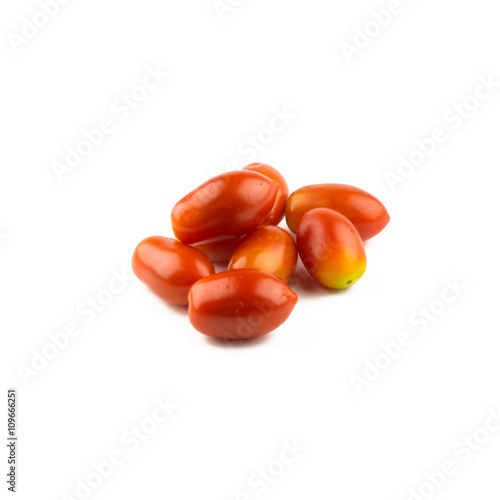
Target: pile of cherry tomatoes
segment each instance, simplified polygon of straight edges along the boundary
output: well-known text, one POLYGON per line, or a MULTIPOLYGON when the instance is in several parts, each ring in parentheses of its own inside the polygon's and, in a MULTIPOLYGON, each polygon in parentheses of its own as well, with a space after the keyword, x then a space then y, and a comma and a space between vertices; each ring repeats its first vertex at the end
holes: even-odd
POLYGON ((267 164, 255 163, 244 168, 214 177, 189 193, 176 203, 171 214, 172 229, 177 239, 155 236, 142 240, 135 249, 131 265, 137 277, 157 295, 169 303, 188 307, 189 320, 195 329, 208 336, 228 340, 250 339, 271 332, 287 320, 299 298, 287 284, 294 272, 299 255, 307 271, 320 283, 326 287, 337 289, 349 287, 361 278, 366 268, 366 256, 363 242, 379 233, 390 221, 387 210, 377 198, 359 188, 341 184, 321 184, 302 187, 290 195, 285 179, 277 170, 267 164), (213 262, 227 263, 227 270, 216 274, 213 262), (296 236, 277 226, 285 216, 288 227, 296 236))

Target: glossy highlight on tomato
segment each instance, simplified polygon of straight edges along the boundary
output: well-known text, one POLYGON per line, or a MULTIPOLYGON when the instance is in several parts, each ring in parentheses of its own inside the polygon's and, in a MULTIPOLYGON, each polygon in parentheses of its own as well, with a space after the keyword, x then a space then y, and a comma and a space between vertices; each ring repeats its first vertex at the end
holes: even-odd
POLYGON ((297 302, 297 295, 279 278, 267 272, 253 269, 241 269, 221 272, 201 279, 194 284, 189 293, 189 306, 188 311, 190 322, 196 330, 210 337, 227 340, 244 340, 254 338, 266 334, 279 327, 288 318, 297 302))
POLYGON ((280 172, 271 166, 263 163, 253 163, 243 168, 243 170, 247 170, 257 172, 279 183, 279 186, 274 205, 269 214, 262 223, 262 225, 278 225, 282 220, 285 214, 286 203, 289 195, 289 189, 286 180, 280 172))
POLYGON ((322 208, 317 208, 309 211, 300 220, 297 232, 297 247, 303 263, 309 273, 319 282, 328 288, 341 289, 351 286, 360 279, 366 269, 366 256, 363 243, 359 234, 354 225, 343 215, 330 209, 322 208))
POLYGON ((248 171, 240 170, 222 174, 211 179, 195 189, 181 199, 174 207, 171 214, 172 227, 176 237, 185 243, 195 243, 216 238, 226 238, 243 235, 256 228, 269 214, 274 205, 279 187, 278 183, 259 173, 248 171))
POLYGON ((188 305, 188 292, 192 285, 201 278, 207 277, 215 272, 213 264, 203 252, 171 238, 156 236, 152 236, 143 240, 137 245, 132 258, 132 267, 135 275, 157 295, 166 301, 176 305, 188 305))
POLYGON ((286 209, 286 222, 291 231, 296 233, 299 222, 305 213, 314 208, 327 208, 337 211, 349 219, 355 226, 363 240, 368 240, 383 230, 390 220, 390 216, 382 203, 370 193, 356 187, 342 184, 330 184, 307 185, 292 193, 288 199, 286 209))
POLYGON ((228 266, 228 270, 236 269, 251 268, 263 270, 271 273, 286 281, 290 279, 295 269, 297 261, 297 252, 294 240, 290 234, 285 230, 273 225, 266 225, 259 227, 247 235, 236 249, 233 254, 228 266))

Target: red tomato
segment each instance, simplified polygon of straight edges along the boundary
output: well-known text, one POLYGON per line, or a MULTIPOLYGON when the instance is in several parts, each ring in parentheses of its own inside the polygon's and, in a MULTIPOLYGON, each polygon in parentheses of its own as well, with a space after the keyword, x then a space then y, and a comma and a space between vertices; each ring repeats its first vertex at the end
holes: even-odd
POLYGON ((234 340, 240 340, 253 338, 266 334, 280 326, 290 315, 297 301, 297 295, 279 278, 269 273, 253 269, 241 269, 222 272, 199 280, 192 287, 189 293, 189 318, 194 328, 205 335, 221 339, 234 340))
POLYGON ((297 261, 297 252, 294 240, 290 234, 284 229, 271 225, 259 227, 245 237, 241 243, 234 252, 228 266, 228 270, 235 269, 249 268, 260 269, 272 273, 285 281, 289 280, 294 272, 297 261))
POLYGON ((166 301, 178 305, 187 305, 189 288, 199 279, 209 276, 215 272, 214 266, 208 257, 202 252, 171 238, 153 236, 143 240, 137 245, 132 258, 132 267, 135 274, 142 282, 149 286, 154 293, 166 301))
POLYGON ((345 217, 339 213, 325 208, 316 208, 307 212, 300 221, 297 232, 297 247, 301 258, 308 272, 318 281, 329 288, 340 289, 348 287, 355 283, 364 273, 366 269, 366 256, 362 240, 353 224, 345 217))
POLYGON ((303 187, 291 194, 287 201, 286 212, 286 221, 289 228, 296 233, 299 222, 305 213, 314 208, 328 208, 339 212, 350 220, 355 226, 363 240, 368 240, 383 230, 390 220, 389 214, 383 204, 376 198, 367 192, 355 187, 341 184, 317 184, 303 187))
POLYGON ((242 241, 244 236, 232 238, 198 243, 192 246, 202 251, 214 262, 223 262, 227 263, 231 258, 235 250, 242 241))
POLYGON ((266 164, 260 163, 253 163, 243 168, 243 170, 247 170, 257 172, 279 183, 279 188, 276 196, 275 203, 269 214, 262 223, 262 225, 278 225, 284 217, 287 199, 289 194, 289 189, 286 181, 282 174, 274 168, 266 164))
POLYGON ((267 217, 273 206, 279 187, 278 183, 258 173, 240 170, 231 172, 214 177, 197 188, 181 199, 173 208, 171 218, 173 231, 177 238, 186 243, 194 243, 215 238, 238 236, 245 234, 256 228, 267 217))

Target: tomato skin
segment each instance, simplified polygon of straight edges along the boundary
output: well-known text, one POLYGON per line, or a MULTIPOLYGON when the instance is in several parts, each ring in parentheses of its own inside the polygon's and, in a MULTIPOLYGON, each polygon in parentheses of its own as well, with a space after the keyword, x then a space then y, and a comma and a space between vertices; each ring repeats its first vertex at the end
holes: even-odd
POLYGON ((384 206, 379 200, 369 193, 356 187, 342 184, 318 184, 303 187, 292 193, 288 199, 286 209, 286 222, 292 232, 296 233, 299 222, 303 215, 310 210, 316 208, 328 208, 339 212, 350 220, 355 226, 363 240, 368 240, 383 230, 390 220, 390 216, 384 206))
POLYGON ((213 264, 207 256, 202 252, 171 238, 156 236, 152 236, 143 240, 137 245, 132 258, 132 268, 138 279, 148 286, 157 296, 170 303, 177 305, 188 305, 188 293, 191 286, 200 279, 216 273, 213 264))
POLYGON ((257 172, 279 183, 279 186, 274 205, 266 219, 262 223, 262 225, 278 225, 282 220, 285 214, 286 204, 289 193, 289 189, 286 180, 280 172, 271 166, 263 163, 253 163, 243 168, 245 170, 257 172))
POLYGON ((208 336, 226 340, 245 340, 261 336, 275 329, 285 322, 291 313, 298 299, 296 294, 281 279, 267 272, 253 269, 241 269, 221 272, 201 279, 192 286, 189 295, 189 307, 188 311, 190 322, 196 330, 208 336))
POLYGON ((342 289, 350 286, 360 279, 366 269, 366 256, 363 242, 354 225, 343 215, 330 209, 322 208, 317 208, 311 210, 304 215, 300 221, 297 232, 297 247, 301 258, 308 272, 319 282, 328 288, 342 289))
POLYGON ((194 243, 221 237, 239 236, 247 233, 254 229, 267 217, 273 206, 279 186, 278 183, 256 172, 239 170, 222 174, 211 179, 189 193, 176 203, 172 211, 171 218, 172 226, 175 236, 184 243, 194 243))
POLYGON ((292 276, 296 266, 297 260, 297 250, 292 236, 285 230, 273 225, 267 225, 259 227, 245 237, 241 243, 234 252, 228 266, 228 270, 248 268, 259 269, 274 274, 284 281, 288 281, 292 276))
POLYGON ((245 236, 240 236, 224 239, 198 243, 193 245, 193 247, 198 249, 205 253, 209 257, 212 262, 221 263, 228 263, 237 247, 240 245, 245 236))

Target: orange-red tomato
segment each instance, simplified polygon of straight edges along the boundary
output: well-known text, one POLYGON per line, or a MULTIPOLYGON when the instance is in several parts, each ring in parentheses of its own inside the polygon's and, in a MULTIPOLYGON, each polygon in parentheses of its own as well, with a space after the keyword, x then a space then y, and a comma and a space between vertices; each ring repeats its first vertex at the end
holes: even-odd
POLYGON ((187 305, 189 288, 198 280, 213 274, 215 270, 211 261, 203 252, 171 238, 156 236, 152 236, 143 240, 137 245, 132 258, 132 267, 135 275, 157 295, 166 301, 178 305, 187 305))
POLYGON ((270 332, 284 323, 291 313, 297 301, 297 295, 281 279, 267 272, 253 269, 241 269, 222 272, 199 280, 192 286, 189 295, 189 318, 194 328, 205 335, 221 339, 232 340, 240 340, 254 338, 270 332))
POLYGON ((289 189, 286 180, 279 171, 269 165, 261 163, 253 163, 243 168, 243 170, 247 170, 257 172, 279 183, 279 188, 276 196, 275 203, 269 214, 262 223, 262 225, 278 225, 284 217, 287 199, 289 194, 289 189))
POLYGON ((337 289, 342 289, 350 286, 360 279, 366 269, 366 256, 363 243, 355 227, 346 217, 335 211, 324 208, 317 208, 309 211, 300 220, 297 232, 297 247, 301 258, 308 272, 318 281, 326 287, 337 289))
POLYGON ((227 263, 231 258, 235 250, 243 240, 244 236, 238 236, 240 237, 226 238, 228 239, 217 240, 199 243, 192 245, 196 248, 202 251, 214 262, 223 262, 227 263))
POLYGON ((273 206, 279 187, 278 183, 261 174, 254 172, 240 170, 222 174, 211 179, 195 189, 185 196, 174 206, 171 216, 172 227, 175 235, 178 239, 186 243, 194 243, 215 238, 238 236, 246 234, 257 227, 267 217, 273 206))
POLYGON ((234 252, 228 266, 228 270, 235 269, 252 268, 266 271, 271 273, 286 281, 290 279, 295 269, 297 261, 297 252, 294 240, 290 234, 285 230, 273 225, 267 225, 259 227, 245 237, 241 243, 234 252))
POLYGON ((286 221, 289 228, 296 233, 299 222, 304 214, 313 208, 328 208, 339 212, 350 220, 355 226, 363 240, 368 240, 383 230, 390 220, 390 216, 382 203, 368 192, 352 186, 340 184, 317 184, 303 187, 292 193, 288 199, 286 209, 286 221))

